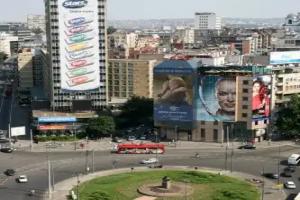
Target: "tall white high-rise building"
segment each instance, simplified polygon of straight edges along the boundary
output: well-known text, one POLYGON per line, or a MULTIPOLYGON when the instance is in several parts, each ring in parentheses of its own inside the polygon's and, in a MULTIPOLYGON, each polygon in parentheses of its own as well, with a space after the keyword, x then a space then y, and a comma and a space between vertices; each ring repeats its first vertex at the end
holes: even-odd
POLYGON ((220 30, 221 28, 222 22, 221 17, 216 16, 216 14, 215 13, 207 12, 196 12, 195 14, 194 23, 194 27, 195 29, 204 30, 220 30))
POLYGON ((29 14, 31 15, 27 15, 27 25, 28 29, 38 29, 38 28, 42 30, 44 33, 45 29, 45 16, 43 15, 35 15, 29 14))
POLYGON ((107 93, 106 64, 107 60, 106 49, 106 0, 45 0, 46 18, 47 45, 49 56, 49 69, 48 71, 50 83, 50 96, 51 106, 53 110, 64 111, 69 111, 86 110, 90 108, 92 110, 99 110, 107 105, 107 93))

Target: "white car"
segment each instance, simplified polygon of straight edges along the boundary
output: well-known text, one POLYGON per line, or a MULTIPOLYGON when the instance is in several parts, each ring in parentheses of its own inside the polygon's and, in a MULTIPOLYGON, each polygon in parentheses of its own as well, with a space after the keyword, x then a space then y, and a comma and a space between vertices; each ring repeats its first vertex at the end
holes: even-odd
POLYGON ((296 186, 294 182, 292 181, 288 181, 286 182, 285 182, 284 186, 286 187, 284 188, 291 189, 296 189, 296 186))
POLYGON ((27 183, 28 181, 28 179, 26 175, 20 175, 17 179, 18 182, 21 183, 27 183))
POLYGON ((158 159, 156 158, 148 158, 150 159, 145 159, 141 161, 141 164, 151 164, 158 163, 158 159))

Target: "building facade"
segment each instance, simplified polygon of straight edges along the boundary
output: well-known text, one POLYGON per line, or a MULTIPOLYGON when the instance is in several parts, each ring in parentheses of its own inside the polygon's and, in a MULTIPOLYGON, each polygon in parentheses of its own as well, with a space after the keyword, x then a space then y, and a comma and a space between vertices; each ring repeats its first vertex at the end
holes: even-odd
POLYGON ((157 65, 154 70, 154 85, 153 89, 154 101, 154 117, 155 125, 162 137, 168 139, 197 141, 216 142, 224 143, 228 140, 237 139, 245 141, 252 140, 262 141, 267 135, 270 121, 271 111, 271 105, 272 79, 271 70, 266 67, 248 66, 204 66, 196 59, 184 61, 180 60, 167 60, 157 65))
POLYGON ((45 0, 46 16, 46 23, 47 43, 50 67, 49 74, 51 93, 50 98, 52 110, 69 111, 76 109, 74 106, 76 102, 84 101, 94 110, 99 110, 107 105, 106 62, 106 0, 100 0, 76 1, 54 0, 45 0))
POLYGON ((45 19, 45 15, 27 15, 27 28, 32 30, 35 29, 41 29, 44 33, 46 29, 45 25, 46 27, 45 19))
POLYGON ((33 59, 34 53, 32 49, 23 49, 19 51, 18 58, 18 90, 21 91, 30 91, 34 84, 33 79, 33 59))
POLYGON ((153 96, 153 89, 152 91, 153 83, 153 69, 156 63, 156 60, 148 60, 126 59, 110 59, 108 62, 108 85, 109 97, 110 101, 113 99, 128 99, 133 96, 137 96, 141 97, 152 98, 153 96))
POLYGON ((195 29, 206 30, 221 30, 222 22, 221 17, 216 16, 216 14, 215 13, 205 12, 196 12, 195 14, 194 23, 194 27, 195 29))

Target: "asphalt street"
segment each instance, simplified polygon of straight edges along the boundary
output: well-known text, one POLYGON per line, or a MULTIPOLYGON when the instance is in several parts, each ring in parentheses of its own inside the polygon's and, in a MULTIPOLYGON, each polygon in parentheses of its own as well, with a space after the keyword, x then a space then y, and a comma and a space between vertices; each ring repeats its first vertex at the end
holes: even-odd
MULTIPOLYGON (((8 168, 12 168, 16 169, 17 173, 14 177, 7 177, 4 175, 0 175, 0 198, 4 200, 44 199, 41 195, 47 191, 48 187, 48 180, 47 159, 51 160, 53 172, 52 181, 56 183, 71 177, 76 177, 79 173, 79 178, 85 174, 87 165, 93 171, 92 160, 92 154, 84 152, 72 152, 56 153, 52 152, 44 153, 16 152, 10 154, 0 153, 1 162, 0 171, 4 171, 8 168), (16 175, 25 174, 28 176, 29 182, 24 184, 20 184, 15 181, 16 175), (34 197, 27 196, 28 192, 33 189, 36 190, 38 195, 34 197)), ((277 172, 277 166, 278 160, 286 160, 291 153, 299 152, 300 148, 287 146, 281 148, 279 156, 277 149, 245 150, 235 150, 232 159, 228 152, 227 167, 225 164, 225 153, 222 151, 196 150, 201 154, 199 158, 194 157, 195 150, 190 150, 178 149, 170 150, 163 155, 157 155, 163 165, 183 165, 193 167, 197 166, 224 169, 248 173, 259 176, 264 168, 265 172, 277 172)), ((156 155, 124 155, 112 154, 104 150, 103 152, 95 152, 94 161, 94 170, 97 171, 115 168, 128 168, 140 166, 139 162, 143 159, 155 156, 156 155)), ((291 191, 287 191, 287 193, 296 193, 300 191, 300 183, 297 178, 300 177, 300 169, 298 169, 289 180, 293 180, 297 183, 298 189, 291 191)), ((280 171, 286 166, 280 165, 280 171)), ((286 178, 281 178, 281 182, 287 180, 286 178)))

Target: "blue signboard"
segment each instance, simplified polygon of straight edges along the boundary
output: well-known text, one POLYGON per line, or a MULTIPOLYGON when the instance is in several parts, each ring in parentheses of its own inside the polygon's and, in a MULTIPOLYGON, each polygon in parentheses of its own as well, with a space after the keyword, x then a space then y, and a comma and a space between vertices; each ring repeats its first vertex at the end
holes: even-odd
POLYGON ((39 117, 38 120, 39 123, 58 123, 62 122, 60 123, 69 122, 75 122, 78 120, 74 117, 39 117))

